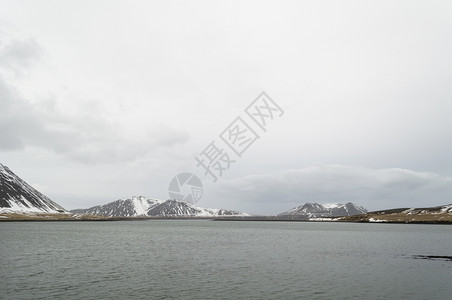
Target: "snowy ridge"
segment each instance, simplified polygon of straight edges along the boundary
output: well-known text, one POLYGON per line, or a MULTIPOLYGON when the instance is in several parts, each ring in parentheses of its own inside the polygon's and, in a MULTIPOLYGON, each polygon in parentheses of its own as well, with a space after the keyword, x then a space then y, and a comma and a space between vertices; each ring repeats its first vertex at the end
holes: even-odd
POLYGON ((65 209, 51 200, 47 197, 32 187, 16 175, 7 167, 1 164, 0 165, 0 212, 3 213, 68 213, 65 209))
POLYGON ((305 216, 310 219, 330 217, 349 216, 367 213, 367 210, 350 202, 345 204, 333 203, 324 204, 312 203, 307 203, 301 206, 293 208, 286 212, 279 214, 279 216, 291 216, 289 215, 305 216))
POLYGON ((169 217, 206 217, 229 216, 245 216, 249 215, 232 210, 201 208, 187 202, 175 200, 165 200, 149 199, 143 196, 135 196, 130 199, 116 201, 86 209, 80 209, 72 210, 71 212, 76 214, 95 215, 111 217, 144 217, 148 216, 169 217))
POLYGON ((403 210, 401 213, 409 215, 431 214, 452 214, 452 204, 448 204, 448 205, 439 206, 426 208, 411 208, 403 210))

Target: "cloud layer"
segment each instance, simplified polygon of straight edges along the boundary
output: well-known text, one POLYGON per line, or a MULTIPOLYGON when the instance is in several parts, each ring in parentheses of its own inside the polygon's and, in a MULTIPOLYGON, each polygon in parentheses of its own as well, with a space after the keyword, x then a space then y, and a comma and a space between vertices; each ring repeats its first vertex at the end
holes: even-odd
POLYGON ((21 40, 8 37, 0 39, 0 111, 2 115, 0 122, 0 151, 7 151, 20 150, 30 146, 48 150, 82 162, 113 162, 134 160, 142 158, 156 149, 163 148, 186 142, 189 136, 182 130, 177 130, 169 126, 153 123, 145 119, 137 119, 134 126, 123 126, 114 120, 108 119, 96 101, 79 101, 70 105, 70 109, 65 108, 65 104, 61 100, 54 97, 30 101, 21 95, 20 89, 16 87, 14 79, 20 76, 38 60, 42 51, 33 39, 21 40))
POLYGON ((271 213, 268 209, 272 209, 272 213, 283 212, 284 207, 288 209, 308 202, 331 203, 337 202, 341 203, 354 202, 371 210, 407 206, 438 205, 446 203, 452 203, 452 178, 424 172, 415 172, 410 170, 393 168, 383 169, 375 169, 358 166, 332 165, 318 165, 307 168, 287 170, 267 174, 247 176, 224 181, 218 189, 214 192, 214 196, 232 199, 237 203, 243 202, 248 203, 253 202, 259 212, 259 204, 265 205, 266 213, 271 213))

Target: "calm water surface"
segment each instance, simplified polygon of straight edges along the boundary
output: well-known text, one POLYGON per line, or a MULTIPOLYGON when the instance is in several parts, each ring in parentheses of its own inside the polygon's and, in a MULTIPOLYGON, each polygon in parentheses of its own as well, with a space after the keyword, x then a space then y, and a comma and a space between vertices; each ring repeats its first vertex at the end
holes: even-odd
POLYGON ((0 299, 273 299, 452 299, 452 261, 415 259, 413 255, 452 255, 452 226, 438 225, 414 225, 322 223, 248 222, 219 222, 203 220, 154 220, 150 221, 98 222, 0 223, 0 299))

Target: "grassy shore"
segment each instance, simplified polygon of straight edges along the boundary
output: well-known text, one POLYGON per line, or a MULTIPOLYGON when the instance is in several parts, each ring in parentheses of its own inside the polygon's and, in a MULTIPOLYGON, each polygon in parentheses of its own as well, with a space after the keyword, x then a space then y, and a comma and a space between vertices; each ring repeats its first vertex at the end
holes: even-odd
POLYGON ((392 213, 387 214, 373 213, 368 213, 368 214, 345 217, 338 220, 344 222, 354 222, 389 223, 397 223, 436 224, 452 224, 452 215, 447 213, 427 214, 429 213, 421 214, 392 213))

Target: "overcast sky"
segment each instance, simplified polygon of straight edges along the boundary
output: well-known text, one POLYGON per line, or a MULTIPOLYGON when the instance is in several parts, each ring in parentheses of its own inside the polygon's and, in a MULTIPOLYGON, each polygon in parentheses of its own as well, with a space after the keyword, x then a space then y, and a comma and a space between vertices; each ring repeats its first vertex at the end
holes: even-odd
POLYGON ((370 210, 398 207, 418 207, 452 203, 452 1, 91 1, 0 1, 0 161, 29 183, 67 209, 84 208, 138 195, 167 200, 169 181, 180 172, 193 172, 203 181, 204 193, 198 206, 234 209, 256 214, 276 214, 307 202, 353 202, 370 210), (218 137, 239 115, 260 136, 239 158, 218 137), (212 141, 235 161, 214 184, 195 160, 212 141), (243 111, 263 90, 285 113, 268 121, 265 133, 243 111))

